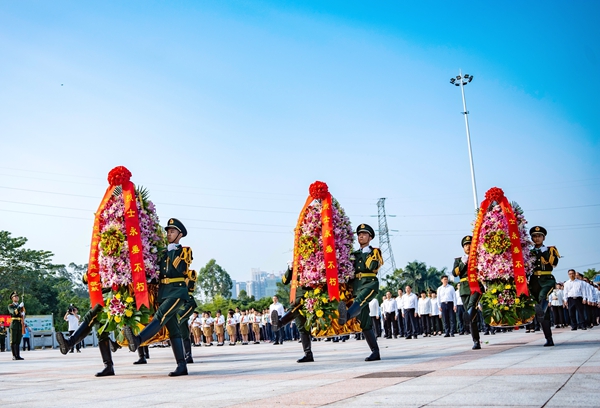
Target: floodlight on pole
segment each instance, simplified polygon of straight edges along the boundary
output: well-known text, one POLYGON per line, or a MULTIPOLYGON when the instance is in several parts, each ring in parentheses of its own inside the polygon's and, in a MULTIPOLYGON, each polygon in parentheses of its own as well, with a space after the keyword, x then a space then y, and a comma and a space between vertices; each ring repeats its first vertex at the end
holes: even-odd
POLYGON ((469 113, 466 106, 466 102, 465 98, 464 87, 473 80, 473 75, 465 74, 463 77, 461 69, 459 71, 459 75, 455 77, 450 79, 450 83, 461 88, 462 99, 463 105, 463 113, 465 120, 466 131, 471 173, 472 184, 474 205, 476 211, 478 207, 478 203, 477 192, 473 159, 469 126, 468 119, 468 115, 469 113))

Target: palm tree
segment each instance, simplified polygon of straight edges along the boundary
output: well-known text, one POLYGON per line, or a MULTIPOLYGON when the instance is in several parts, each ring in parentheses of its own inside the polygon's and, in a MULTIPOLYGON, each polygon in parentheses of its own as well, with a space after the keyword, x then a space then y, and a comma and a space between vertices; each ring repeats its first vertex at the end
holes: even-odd
POLYGON ((401 280, 404 286, 411 285, 413 293, 419 293, 423 287, 422 283, 422 277, 427 274, 427 267, 424 262, 420 262, 415 260, 416 261, 411 262, 405 267, 403 272, 401 276, 401 280))

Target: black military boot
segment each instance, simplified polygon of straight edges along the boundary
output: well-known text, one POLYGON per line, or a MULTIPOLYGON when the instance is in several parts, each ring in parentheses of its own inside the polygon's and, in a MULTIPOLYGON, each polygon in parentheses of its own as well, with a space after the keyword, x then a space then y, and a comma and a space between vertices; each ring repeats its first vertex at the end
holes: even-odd
POLYGON ((96 377, 112 376, 115 375, 114 371, 112 358, 110 349, 109 340, 105 340, 99 341, 99 348, 105 368, 101 371, 95 374, 96 377))
POLYGON ((11 344, 11 348, 13 355, 13 360, 24 360, 24 358, 20 357, 20 351, 19 344, 11 344))
POLYGON ((143 348, 144 352, 144 355, 146 359, 149 359, 150 358, 149 353, 149 348, 148 346, 144 346, 143 348))
POLYGON ((343 326, 347 321, 353 318, 358 316, 360 313, 360 305, 355 301, 348 309, 344 301, 340 301, 338 305, 338 312, 339 314, 338 319, 338 323, 343 326))
POLYGON ((120 349, 123 348, 116 342, 109 338, 109 341, 111 352, 114 353, 120 349))
POLYGON ((193 364, 194 362, 192 356, 191 342, 189 338, 189 337, 185 339, 183 339, 183 343, 185 354, 185 360, 187 364, 193 364))
POLYGON ((91 331, 91 327, 85 322, 82 322, 76 331, 67 339, 65 339, 63 333, 59 331, 56 334, 56 339, 59 345, 60 352, 64 355, 68 353, 71 348, 80 342, 86 337, 88 336, 91 331))
POLYGON ((181 338, 170 338, 171 347, 177 363, 177 367, 175 371, 169 373, 168 376, 177 376, 188 375, 183 343, 181 338))
POLYGON ((546 339, 546 344, 545 342, 544 347, 549 347, 554 346, 553 338, 552 337, 552 333, 549 320, 542 320, 541 324, 544 335, 546 339))
POLYGON ((311 348, 311 344, 312 342, 310 333, 308 333, 302 332, 301 334, 300 332, 301 341, 303 349, 305 356, 297 360, 298 363, 313 362, 314 362, 313 354, 311 348))
POLYGON ((124 334, 128 342, 128 346, 130 351, 135 352, 141 344, 151 339, 159 331, 161 327, 160 323, 157 319, 153 319, 137 336, 133 334, 133 332, 129 326, 125 326, 124 330, 124 334))
POLYGON ((144 349, 145 347, 143 346, 139 346, 141 347, 138 347, 137 351, 139 358, 139 359, 132 364, 136 365, 143 364, 147 364, 147 361, 145 357, 144 349))
POLYGON ((292 321, 295 317, 293 313, 289 312, 285 314, 280 318, 277 315, 277 319, 273 320, 274 315, 278 313, 274 310, 271 317, 272 323, 272 330, 276 331, 283 327, 292 321), (275 321, 277 323, 273 323, 275 321))
POLYGON ((376 337, 376 336, 372 327, 370 330, 362 332, 372 352, 370 356, 365 359, 365 361, 375 361, 380 360, 380 355, 376 337))

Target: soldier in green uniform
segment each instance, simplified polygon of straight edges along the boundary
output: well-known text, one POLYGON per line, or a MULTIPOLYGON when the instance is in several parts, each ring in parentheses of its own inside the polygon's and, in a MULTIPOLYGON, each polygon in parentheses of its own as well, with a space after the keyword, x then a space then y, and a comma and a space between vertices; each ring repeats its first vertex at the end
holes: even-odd
POLYGON ((24 306, 23 302, 19 303, 19 296, 17 292, 12 292, 11 297, 12 303, 8 305, 8 310, 11 317, 10 330, 10 343, 13 356, 13 360, 25 360, 20 355, 20 345, 22 337, 24 306))
POLYGON ((4 322, 1 322, 0 325, 0 352, 5 352, 6 346, 6 340, 7 334, 6 329, 4 325, 4 322))
POLYGON ((362 224, 356 229, 360 249, 352 253, 351 258, 353 262, 355 273, 354 278, 350 280, 349 284, 352 285, 354 298, 351 306, 347 310, 345 302, 340 301, 338 309, 339 315, 339 324, 343 325, 351 318, 358 317, 363 334, 372 352, 370 356, 365 359, 365 361, 373 361, 380 360, 380 355, 375 333, 372 327, 372 320, 369 314, 369 302, 378 295, 379 287, 379 283, 377 275, 378 269, 383 265, 383 261, 380 250, 369 245, 371 241, 375 236, 373 228, 366 224, 362 224))
POLYGON ((560 256, 556 248, 552 246, 548 247, 544 246, 544 241, 547 234, 547 230, 540 226, 536 226, 530 229, 530 234, 534 244, 531 253, 534 258, 533 274, 529 277, 529 287, 531 294, 537 302, 535 308, 536 312, 536 316, 540 322, 546 341, 544 347, 554 346, 551 329, 550 310, 548 307, 548 296, 556 285, 556 281, 551 271, 557 266, 560 256))
POLYGON ((171 218, 165 228, 167 232, 168 245, 167 252, 160 257, 160 268, 158 298, 159 307, 152 320, 138 335, 134 335, 130 327, 125 327, 124 332, 129 344, 129 349, 135 352, 141 344, 151 339, 163 326, 167 328, 173 353, 178 367, 167 375, 172 376, 188 375, 184 348, 177 316, 180 308, 189 298, 186 282, 189 272, 189 267, 192 261, 192 250, 188 247, 182 247, 179 243, 180 239, 187 235, 187 230, 179 220, 171 218))
MULTIPOLYGON (((97 304, 87 312, 80 321, 78 329, 66 340, 62 332, 56 331, 56 339, 59 345, 60 352, 65 356, 73 346, 79 343, 90 334, 94 326, 99 329, 100 325, 96 319, 97 315, 103 310, 103 304, 97 304)), ((115 342, 113 346, 112 341, 109 336, 111 332, 105 331, 101 334, 98 334, 98 346, 103 360, 104 366, 103 370, 94 375, 98 377, 111 376, 115 375, 114 370, 114 365, 112 359, 111 348, 115 352, 119 347, 115 342)), ((87 273, 84 273, 82 279, 83 283, 87 285, 87 273)), ((112 288, 102 288, 103 295, 110 292, 112 288)))
POLYGON ((189 317, 193 314, 194 310, 197 306, 194 294, 196 287, 197 274, 195 270, 190 270, 186 279, 187 288, 188 290, 188 296, 179 311, 177 317, 179 322, 179 326, 183 342, 185 354, 185 359, 187 364, 192 364, 193 362, 190 335, 190 331, 188 321, 189 317))
POLYGON ((479 331, 477 323, 478 313, 478 307, 479 301, 483 292, 483 286, 479 283, 481 293, 472 293, 468 281, 468 259, 471 246, 472 236, 469 235, 462 238, 461 243, 465 254, 461 257, 455 258, 453 269, 453 274, 460 278, 460 288, 459 293, 465 310, 463 316, 457 317, 463 319, 465 327, 470 327, 471 334, 474 344, 472 348, 474 350, 481 349, 479 331))
POLYGON ((294 320, 300 334, 300 338, 304 353, 304 357, 297 360, 298 363, 313 362, 314 359, 311 347, 312 344, 311 333, 305 329, 306 318, 300 314, 300 310, 304 301, 304 293, 311 288, 299 286, 299 277, 297 277, 296 282, 292 283, 293 272, 292 265, 288 265, 288 269, 282 278, 282 283, 285 285, 291 284, 296 286, 296 292, 295 299, 290 305, 290 311, 280 318, 279 318, 276 310, 273 310, 271 314, 271 323, 273 332, 277 331, 293 320, 294 320))

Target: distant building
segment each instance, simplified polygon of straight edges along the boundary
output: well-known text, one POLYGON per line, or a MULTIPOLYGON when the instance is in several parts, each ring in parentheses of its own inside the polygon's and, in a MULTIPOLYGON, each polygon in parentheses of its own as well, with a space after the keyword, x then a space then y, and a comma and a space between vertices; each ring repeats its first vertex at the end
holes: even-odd
POLYGON ((232 279, 231 295, 231 299, 237 299, 237 290, 236 285, 237 287, 237 281, 232 279))
POLYGON ((281 281, 282 272, 279 272, 278 274, 261 271, 260 268, 251 268, 251 281, 246 282, 247 292, 248 296, 254 296, 256 300, 266 297, 271 297, 277 293, 277 282, 281 281))
POLYGON ((235 286, 233 291, 235 292, 235 299, 239 298, 240 291, 244 290, 245 291, 247 292, 247 286, 246 282, 236 282, 235 286))

